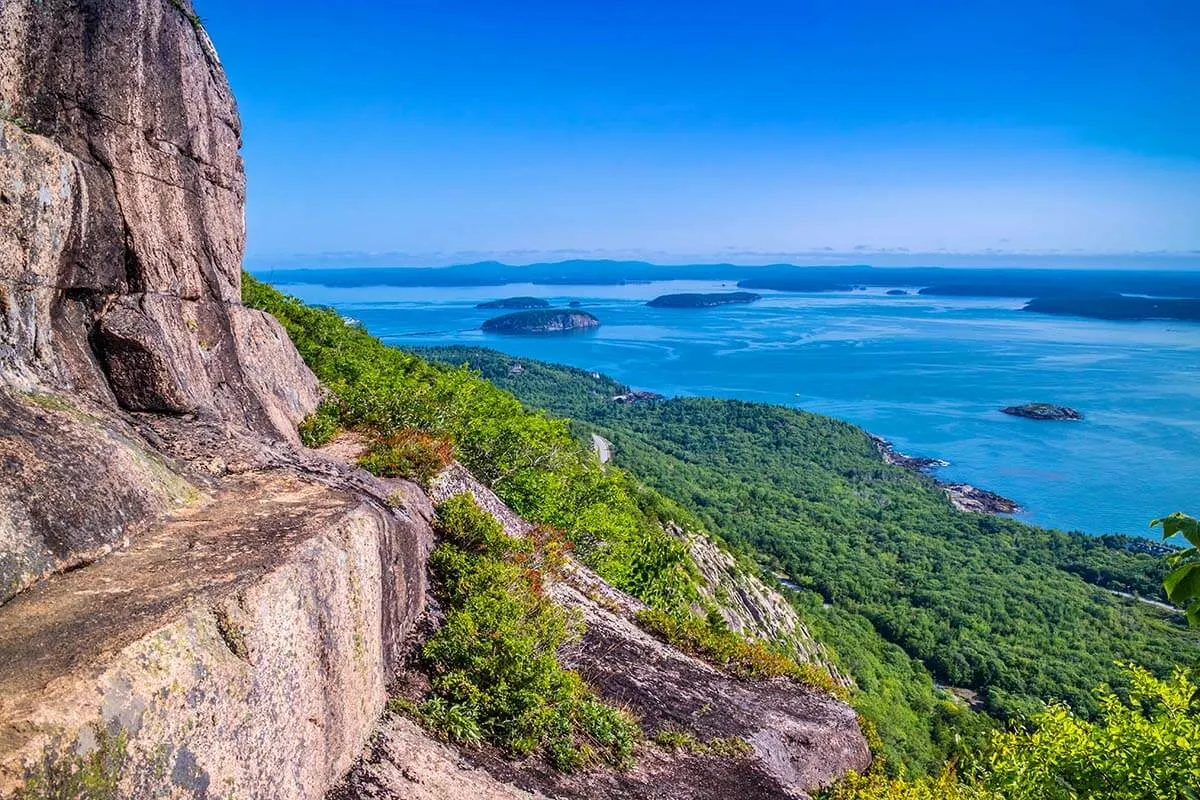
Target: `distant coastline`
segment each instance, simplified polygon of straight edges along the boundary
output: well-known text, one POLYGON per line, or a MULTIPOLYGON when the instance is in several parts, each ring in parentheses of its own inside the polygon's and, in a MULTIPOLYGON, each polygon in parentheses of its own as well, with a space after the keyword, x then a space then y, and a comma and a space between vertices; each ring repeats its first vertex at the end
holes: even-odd
MULTIPOLYGON (((876 286, 892 296, 913 293, 926 297, 1003 298, 1024 301, 1027 312, 1118 321, 1162 320, 1200 322, 1200 271, 1085 269, 1027 269, 837 266, 799 266, 783 264, 753 267, 730 264, 658 265, 642 262, 608 261, 567 261, 518 267, 492 262, 443 267, 356 267, 258 270, 254 273, 274 284, 318 285, 335 288, 390 287, 495 287, 520 284, 546 286, 629 286, 668 281, 698 281, 735 285, 740 289, 806 293, 850 292, 876 286)), ((521 297, 489 301, 483 308, 544 308, 536 298, 521 297)), ((655 307, 708 307, 681 301, 677 306, 665 301, 655 307)))

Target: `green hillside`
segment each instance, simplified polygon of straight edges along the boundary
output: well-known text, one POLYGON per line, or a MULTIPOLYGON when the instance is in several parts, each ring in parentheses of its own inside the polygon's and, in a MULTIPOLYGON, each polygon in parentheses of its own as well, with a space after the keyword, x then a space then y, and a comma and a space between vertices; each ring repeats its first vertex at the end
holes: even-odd
POLYGON ((491 351, 453 348, 423 351, 429 358, 470 366, 529 405, 575 418, 578 436, 596 430, 614 443, 616 464, 689 510, 707 529, 756 558, 766 570, 801 588, 793 599, 861 685, 858 707, 878 724, 891 749, 909 763, 929 765, 945 747, 946 724, 957 712, 928 686, 925 668, 943 685, 977 692, 980 705, 996 717, 1025 716, 1049 698, 1061 699, 1088 715, 1098 709, 1093 689, 1102 680, 1123 681, 1117 662, 1137 662, 1160 674, 1200 653, 1195 635, 1178 615, 1113 595, 1108 588, 1159 599, 1165 565, 1160 558, 1127 550, 1127 540, 1051 532, 1011 520, 956 511, 930 478, 884 464, 863 431, 833 419, 782 407, 723 400, 688 398, 627 405, 610 401, 627 387, 588 372, 513 358, 491 351))

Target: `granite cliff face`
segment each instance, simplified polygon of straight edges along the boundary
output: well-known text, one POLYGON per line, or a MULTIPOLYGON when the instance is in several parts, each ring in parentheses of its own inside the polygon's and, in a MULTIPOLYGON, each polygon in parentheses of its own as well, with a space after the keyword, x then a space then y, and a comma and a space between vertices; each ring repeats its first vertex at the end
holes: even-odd
POLYGON ((240 305, 244 186, 237 109, 212 45, 185 3, 168 0, 7 0, 0 4, 0 510, 0 795, 7 795, 40 760, 88 748, 99 730, 120 730, 127 740, 124 796, 317 796, 347 768, 382 708, 386 687, 424 601, 425 557, 431 534, 425 520, 399 513, 373 494, 367 478, 297 451, 296 423, 319 403, 321 389, 273 318, 240 305))
POLYGON ((5 509, 0 520, 0 600, 47 572, 75 565, 123 539, 139 518, 167 510, 180 494, 176 481, 165 474, 124 412, 188 415, 239 437, 295 438, 295 423, 317 404, 320 389, 274 320, 240 305, 244 186, 237 109, 211 44, 186 5, 166 0, 8 0, 0 6, 0 379, 4 387, 0 453, 13 480, 4 482, 5 509), (61 398, 30 402, 34 394, 61 398))
MULTIPOLYGON (((319 798, 344 777, 369 741, 403 777, 443 758, 462 765, 465 756, 392 719, 375 728, 427 618, 427 557, 432 544, 432 497, 411 482, 378 480, 353 466, 353 452, 301 448, 295 425, 317 407, 323 392, 274 318, 240 305, 244 186, 237 109, 214 49, 186 0, 0 0, 0 665, 0 798, 46 766, 69 764, 116 738, 117 797, 319 798)), ((718 782, 716 766, 648 751, 643 773, 587 778, 655 797, 657 782, 690 776, 699 798, 753 785, 751 796, 795 796, 870 760, 849 708, 820 693, 732 680, 640 633, 627 619, 637 604, 579 567, 577 580, 556 590, 595 624, 578 649, 565 655, 607 694, 680 724, 745 736, 756 754, 718 782), (722 712, 693 724, 702 699, 722 712)), ((488 759, 441 775, 454 792, 485 786, 499 795, 517 784, 560 797, 597 796, 530 766, 488 759)), ((439 485, 486 491, 459 469, 439 485)), ((370 783, 366 759, 342 788, 370 783)), ((493 498, 491 510, 517 529, 523 524, 493 498)))

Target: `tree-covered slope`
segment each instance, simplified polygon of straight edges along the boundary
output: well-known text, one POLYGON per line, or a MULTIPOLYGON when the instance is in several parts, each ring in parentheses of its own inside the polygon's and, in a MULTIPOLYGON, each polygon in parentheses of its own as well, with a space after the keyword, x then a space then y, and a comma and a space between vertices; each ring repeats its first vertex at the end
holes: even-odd
POLYGON ((626 405, 610 401, 626 387, 584 371, 520 360, 524 370, 510 370, 518 360, 494 352, 454 348, 424 353, 453 364, 467 363, 532 406, 573 417, 613 441, 617 464, 693 512, 707 528, 731 543, 752 549, 769 570, 780 572, 803 589, 797 597, 814 626, 838 652, 864 691, 859 705, 877 719, 886 738, 912 762, 936 751, 940 717, 954 713, 922 686, 922 663, 944 684, 978 691, 987 710, 1002 716, 1029 713, 1041 699, 1058 698, 1087 714, 1096 711, 1093 687, 1102 680, 1122 680, 1114 662, 1138 662, 1159 673, 1198 655, 1197 638, 1177 617, 1143 603, 1114 596, 1106 588, 1158 596, 1164 566, 1159 559, 1124 549, 1122 541, 1049 531, 1010 520, 955 511, 931 479, 884 464, 864 433, 847 423, 783 407, 722 400, 690 398, 626 405))

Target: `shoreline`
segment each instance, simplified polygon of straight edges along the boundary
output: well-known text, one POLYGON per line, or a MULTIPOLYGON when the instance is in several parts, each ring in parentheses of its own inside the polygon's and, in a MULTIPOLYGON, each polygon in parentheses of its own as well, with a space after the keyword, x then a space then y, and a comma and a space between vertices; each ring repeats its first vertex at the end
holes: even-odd
POLYGON ((1012 515, 1021 510, 1021 506, 1013 500, 966 483, 957 483, 942 481, 934 475, 935 470, 950 465, 946 460, 912 456, 897 451, 892 443, 882 437, 869 433, 868 437, 887 464, 897 466, 932 478, 937 486, 945 492, 956 509, 971 513, 1012 515))

